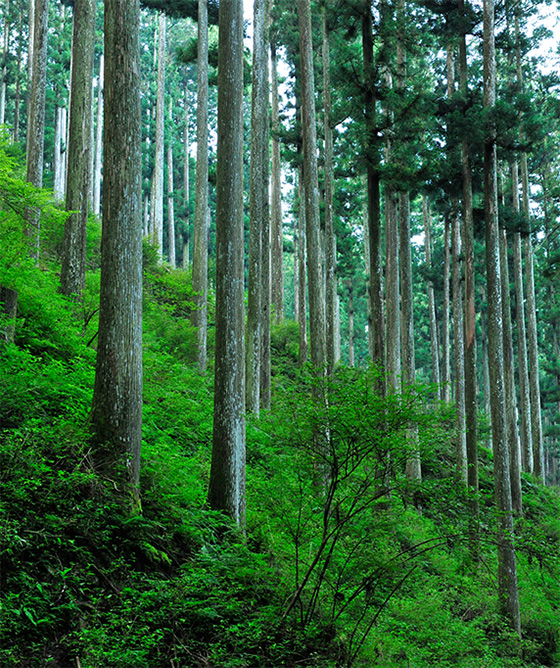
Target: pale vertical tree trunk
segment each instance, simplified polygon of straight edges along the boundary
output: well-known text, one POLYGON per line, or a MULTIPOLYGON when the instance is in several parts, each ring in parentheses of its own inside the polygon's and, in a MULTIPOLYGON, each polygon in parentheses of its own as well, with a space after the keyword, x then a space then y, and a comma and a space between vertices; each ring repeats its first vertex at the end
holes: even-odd
POLYGON ((466 484, 468 483, 467 470, 467 454, 466 431, 464 361, 464 332, 462 295, 461 284, 461 244, 460 225, 457 213, 455 210, 452 214, 452 279, 453 313, 454 355, 454 369, 455 373, 454 384, 454 396, 456 408, 456 438, 457 472, 461 480, 466 484))
MULTIPOLYGON (((367 2, 363 8, 362 25, 362 38, 365 91, 365 117, 366 122, 365 141, 368 157, 366 169, 367 178, 368 225, 370 254, 368 259, 370 266, 370 285, 373 338, 373 348, 372 363, 380 367, 384 367, 384 324, 383 317, 382 284, 380 200, 379 149, 377 143, 376 112, 375 107, 376 101, 373 83, 374 79, 373 70, 373 45, 371 3, 367 2)), ((382 395, 385 391, 384 382, 380 380, 380 386, 378 390, 382 395)))
POLYGON ((86 231, 88 215, 91 180, 91 169, 90 152, 92 147, 90 142, 92 122, 92 84, 95 19, 96 4, 93 0, 79 0, 74 6, 72 45, 73 63, 71 78, 70 127, 68 149, 68 172, 65 201, 66 211, 71 213, 66 220, 65 224, 61 271, 61 292, 66 295, 80 295, 85 287, 86 259, 86 231))
POLYGON ((335 365, 338 364, 341 358, 341 343, 340 320, 340 297, 337 293, 336 297, 335 312, 335 365))
POLYGON ((396 195, 393 189, 385 186, 385 233, 386 255, 385 281, 386 313, 386 358, 388 390, 395 393, 399 389, 401 369, 401 341, 399 263, 399 232, 397 212, 396 195))
POLYGON ((298 360, 300 367, 306 363, 308 350, 307 325, 307 288, 306 273, 305 269, 306 265, 306 213, 304 189, 303 174, 303 166, 300 165, 298 176, 299 194, 298 239, 298 293, 299 353, 298 360))
POLYGON ((166 15, 161 11, 158 20, 158 46, 157 69, 157 90, 156 113, 155 148, 154 168, 151 187, 151 221, 153 229, 153 242, 158 250, 159 257, 161 262, 163 258, 163 197, 164 175, 164 121, 165 115, 164 104, 165 82, 166 34, 166 15))
POLYGON ((55 106, 55 123, 54 146, 53 169, 54 174, 53 187, 53 192, 56 200, 60 201, 64 199, 64 185, 62 181, 62 142, 63 138, 62 127, 62 108, 58 106, 55 106))
MULTIPOLYGON (((30 0, 30 39, 33 45, 29 68, 31 73, 31 87, 28 93, 27 160, 27 181, 37 187, 42 187, 43 176, 46 81, 47 51, 48 12, 48 0, 30 0)), ((27 208, 26 213, 26 233, 30 241, 30 254, 38 263, 39 255, 40 225, 40 213, 38 209, 27 208)))
POLYGON ((10 27, 10 4, 9 0, 6 0, 4 8, 4 19, 3 44, 0 68, 0 125, 5 123, 6 93, 7 58, 9 45, 10 27))
POLYGON ((90 85, 90 117, 89 156, 89 182, 88 205, 90 210, 93 210, 94 198, 94 181, 95 159, 95 126, 94 122, 95 112, 95 99, 93 87, 93 55, 92 57, 92 67, 90 85))
POLYGON ((273 42, 270 49, 271 57, 271 79, 272 83, 271 92, 272 127, 271 158, 271 235, 272 242, 271 253, 272 287, 272 304, 274 308, 276 324, 281 323, 284 317, 284 286, 283 263, 283 227, 281 197, 281 171, 280 144, 278 136, 280 129, 278 80, 276 50, 276 46, 273 42))
MULTIPOLYGON (((531 427, 533 458, 533 473, 544 482, 544 463, 539 373, 537 326, 533 262, 533 252, 530 234, 526 233, 524 240, 526 299, 528 368, 531 411, 531 427)), ((530 220, 529 197, 529 184, 527 154, 522 152, 520 160, 522 195, 522 210, 528 225, 530 220)), ((519 90, 523 91, 523 77, 521 59, 519 28, 519 16, 515 16, 517 82, 519 90)))
POLYGON ((197 156, 195 180, 195 201, 193 243, 193 290, 197 295, 195 302, 197 307, 192 311, 191 323, 197 327, 197 359, 198 369, 201 374, 206 373, 207 359, 207 306, 208 280, 207 276, 208 258, 207 212, 208 204, 208 19, 207 0, 198 0, 198 42, 197 65, 197 156))
MULTIPOLYGON (((433 381, 439 388, 438 392, 441 393, 441 382, 439 362, 439 354, 438 331, 436 314, 435 301, 433 282, 430 280, 428 283, 428 304, 430 328, 430 334, 432 365, 432 377, 433 381)), ((426 265, 430 271, 432 267, 431 230, 431 220, 428 200, 425 194, 422 199, 423 209, 423 217, 425 238, 424 242, 426 265)))
MULTIPOLYGON (((521 422, 521 445, 523 470, 532 474, 533 468, 532 434, 530 389, 528 365, 527 342, 525 320, 525 304, 523 286, 522 250, 521 234, 515 231, 513 237, 514 274, 516 297, 516 319, 519 387, 521 422)), ((516 160, 512 164, 512 190, 514 211, 519 212, 519 198, 518 165, 516 160)))
POLYGON ((190 195, 190 162, 189 151, 190 147, 189 128, 189 116, 188 93, 187 85, 185 81, 185 109, 184 142, 183 173, 183 185, 184 197, 183 204, 185 213, 184 218, 183 255, 183 261, 182 268, 187 269, 190 263, 190 232, 189 217, 190 195))
MULTIPOLYGON (((173 171, 174 167, 172 141, 170 140, 167 150, 167 165, 168 177, 167 181, 168 209, 168 260, 172 268, 176 268, 175 220, 174 211, 174 186, 173 171)), ((170 100, 169 111, 170 128, 174 128, 172 114, 172 103, 170 100)))
POLYGON ((315 110, 315 92, 313 62, 313 53, 310 6, 310 0, 298 0, 299 41, 301 64, 301 83, 304 177, 304 189, 306 221, 307 269, 309 290, 310 352, 311 363, 316 373, 323 374, 325 370, 326 352, 325 304, 322 253, 320 231, 316 125, 315 110))
POLYGON ((254 14, 253 21, 254 36, 253 41, 252 96, 250 186, 250 218, 246 347, 246 407, 248 412, 259 415, 261 388, 261 365, 263 360, 264 344, 263 337, 264 333, 265 277, 266 270, 264 256, 270 249, 264 234, 265 218, 268 213, 268 178, 266 180, 268 151, 266 129, 268 122, 267 52, 265 46, 265 0, 255 0, 253 7, 254 14))
POLYGON ((442 398, 444 402, 449 403, 451 399, 450 350, 450 275, 451 255, 450 250, 451 246, 450 241, 450 216, 446 214, 444 224, 444 255, 443 278, 442 330, 442 398))
MULTIPOLYGON (((294 304, 294 321, 299 323, 299 282, 298 278, 299 268, 299 252, 298 229, 300 215, 299 213, 301 206, 297 210, 297 216, 294 217, 293 222, 293 282, 294 304)), ((299 175, 297 178, 298 189, 299 187, 299 175)), ((299 200, 299 194, 298 196, 298 202, 299 200)))
POLYGON ((104 58, 101 54, 100 61, 98 84, 97 109, 96 126, 95 160, 94 171, 94 186, 93 209, 94 214, 99 216, 101 209, 101 194, 102 172, 102 149, 103 127, 103 93, 104 81, 103 77, 104 65, 104 58))
MULTIPOLYGON (((462 182, 462 230, 464 265, 464 331, 460 332, 464 339, 465 426, 466 432, 467 480, 469 490, 473 492, 471 505, 473 517, 477 517, 479 511, 477 494, 479 485, 478 464, 476 374, 476 351, 475 274, 472 178, 469 139, 465 130, 462 137, 461 148, 462 182)), ((468 70, 466 40, 465 33, 462 31, 459 46, 460 87, 464 105, 468 97, 468 70)), ((464 1, 458 0, 459 15, 464 15, 464 1)))
POLYGON ((149 195, 146 193, 144 197, 144 202, 143 225, 143 237, 147 237, 149 233, 149 195))
POLYGON ((214 422, 212 458, 208 498, 211 508, 225 511, 242 528, 245 523, 245 444, 244 331, 243 154, 243 6, 241 0, 221 0, 219 18, 218 115, 216 249, 216 338, 214 422))
POLYGON ((19 126, 20 110, 21 88, 21 77, 22 55, 23 38, 22 34, 23 22, 23 0, 21 1, 18 22, 18 35, 16 75, 16 81, 14 107, 14 119, 13 138, 15 144, 19 139, 19 126))
MULTIPOLYGON (((496 501, 499 517, 498 552, 498 590, 500 610, 517 633, 521 633, 515 550, 513 544, 513 526, 508 447, 506 431, 503 358, 503 340, 499 245, 497 179, 497 153, 495 129, 490 122, 488 127, 484 145, 484 190, 486 237, 486 261, 488 304, 488 330, 492 428, 496 501)), ((494 36, 494 0, 484 0, 484 108, 490 112, 494 107, 496 99, 496 62, 494 36)))
POLYGON ((354 310, 353 287, 352 277, 347 280, 348 296, 348 342, 349 364, 350 368, 355 366, 354 351, 354 310))
MULTIPOLYGON (((367 177, 364 173, 362 177, 363 187, 363 212, 362 210, 363 222, 364 250, 364 265, 366 281, 367 326, 368 332, 368 351, 370 359, 373 357, 373 331, 371 305, 370 273, 369 260, 369 244, 368 215, 367 194, 367 177)), ((387 363, 386 358, 384 363, 387 363)))
POLYGON ((336 287, 336 272, 335 235, 333 223, 333 193, 334 183, 333 160, 333 134, 331 124, 331 108, 330 49, 325 7, 322 9, 322 29, 323 47, 322 51, 323 69, 324 115, 325 154, 324 161, 324 183, 325 193, 324 197, 325 211, 325 265, 326 281, 325 288, 326 310, 326 340, 327 374, 333 374, 335 361, 335 303, 337 294, 336 287))
POLYGON ((500 266, 502 289, 502 308, 504 363, 504 372, 506 411, 506 430, 509 449, 512 504, 513 510, 520 515, 522 511, 521 466, 521 453, 519 435, 517 424, 517 408, 515 384, 514 369, 513 348, 509 286, 508 245, 506 230, 502 229, 500 233, 500 266))
POLYGON ((142 412, 142 282, 141 137, 139 23, 140 13, 138 0, 105 0, 104 34, 105 44, 105 120, 104 145, 105 185, 103 201, 103 227, 98 349, 91 417, 95 447, 93 456, 97 466, 109 475, 130 498, 135 512, 140 509, 139 488, 142 412))

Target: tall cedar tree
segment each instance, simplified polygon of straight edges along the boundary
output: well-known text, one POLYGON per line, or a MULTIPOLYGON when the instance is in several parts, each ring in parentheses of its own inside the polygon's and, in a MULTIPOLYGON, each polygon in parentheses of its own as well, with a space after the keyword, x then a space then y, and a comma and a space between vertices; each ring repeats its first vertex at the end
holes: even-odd
POLYGON ((139 0, 106 0, 104 22, 105 56, 104 161, 105 167, 98 349, 91 417, 94 446, 94 459, 97 465, 131 495, 134 509, 138 509, 142 413, 142 261, 141 132, 139 28, 139 0))
POLYGON ((92 177, 90 162, 92 146, 90 141, 92 126, 92 85, 93 61, 96 5, 94 0, 78 0, 74 5, 72 44, 72 62, 70 108, 70 121, 68 151, 68 168, 65 203, 67 212, 71 212, 65 223, 61 273, 61 293, 68 295, 80 295, 85 285, 86 261, 86 231, 88 215, 88 201, 92 177))
POLYGON ((216 330, 213 444, 208 498, 212 509, 225 511, 242 528, 245 523, 245 424, 244 305, 243 120, 243 0, 221 0, 219 18, 218 113, 216 241, 216 330))

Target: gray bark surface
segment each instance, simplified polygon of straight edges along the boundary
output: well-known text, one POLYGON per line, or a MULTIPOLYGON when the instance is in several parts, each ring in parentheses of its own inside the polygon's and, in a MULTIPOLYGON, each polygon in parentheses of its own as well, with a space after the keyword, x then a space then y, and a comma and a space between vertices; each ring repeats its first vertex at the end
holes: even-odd
POLYGON ((278 136, 280 128, 279 109, 278 76, 277 67, 276 46, 272 43, 270 48, 271 58, 271 97, 272 127, 271 150, 271 260, 272 286, 272 303, 277 325, 284 320, 284 283, 283 260, 283 226, 281 198, 281 171, 280 144, 278 136))
POLYGON ((315 95, 310 0, 298 0, 297 6, 298 10, 299 40, 301 64, 300 68, 302 111, 304 179, 304 189, 306 221, 307 269, 309 304, 309 323, 310 331, 309 342, 311 363, 316 373, 323 374, 325 370, 326 354, 326 332, 322 243, 320 236, 316 121, 315 106, 315 95))
POLYGON ((104 81, 103 77, 104 63, 104 58, 101 54, 100 61, 100 66, 98 82, 97 108, 96 121, 95 155, 94 178, 93 211, 95 215, 99 216, 101 209, 101 194, 102 172, 102 149, 103 127, 103 93, 104 81))
POLYGON ((157 247, 160 262, 163 258, 163 224, 164 170, 164 127, 165 111, 164 107, 165 79, 166 37, 166 16, 162 11, 158 18, 157 82, 156 110, 155 123, 155 154, 151 188, 151 221, 153 237, 152 243, 157 247))
POLYGON ((208 499, 211 507, 225 512, 242 528, 245 522, 245 428, 244 293, 243 154, 243 8, 242 0, 221 0, 219 18, 218 115, 216 253, 216 336, 213 446, 208 499))
POLYGON ((132 496, 134 508, 138 510, 142 412, 142 221, 141 176, 141 118, 140 103, 139 4, 137 0, 105 0, 105 78, 104 145, 105 181, 103 204, 103 219, 98 350, 91 417, 94 446, 94 459, 97 465, 119 484, 119 488, 132 496))
POLYGON ((207 213, 208 205, 208 19, 207 0, 198 0, 197 99, 197 155, 195 179, 195 200, 193 242, 193 290, 197 295, 195 300, 196 306, 192 313, 191 322, 197 329, 197 363, 199 372, 204 375, 207 364, 207 333, 208 255, 207 213))
POLYGON ((66 182, 65 208, 67 212, 71 212, 65 223, 61 271, 61 292, 66 295, 80 295, 85 287, 86 259, 86 233, 92 176, 91 169, 91 145, 90 138, 92 126, 92 84, 96 5, 94 0, 79 0, 74 6, 72 46, 73 52, 73 62, 71 84, 68 155, 68 172, 66 182))
MULTIPOLYGON (((433 281, 428 281, 427 289, 428 295, 428 303, 430 330, 430 338, 432 365, 432 380, 438 387, 439 396, 441 397, 441 381, 439 359, 439 342, 434 290, 433 281)), ((432 267, 431 228, 431 219, 428 198, 424 195, 422 199, 423 211, 424 233, 425 238, 424 243, 426 265, 430 271, 432 267)))
MULTIPOLYGON (((498 215, 497 162, 496 130, 489 122, 484 144, 484 190, 486 241, 486 265, 488 312, 489 367, 490 377, 492 434, 494 457, 494 469, 496 504, 499 513, 498 546, 498 592, 500 611, 508 620, 514 630, 520 635, 521 629, 515 551, 513 543, 513 525, 509 459, 506 424, 503 354, 502 293, 500 271, 498 215)), ((484 0, 484 68, 483 72, 484 86, 484 108, 490 111, 496 104, 496 61, 494 31, 494 0, 484 0)))

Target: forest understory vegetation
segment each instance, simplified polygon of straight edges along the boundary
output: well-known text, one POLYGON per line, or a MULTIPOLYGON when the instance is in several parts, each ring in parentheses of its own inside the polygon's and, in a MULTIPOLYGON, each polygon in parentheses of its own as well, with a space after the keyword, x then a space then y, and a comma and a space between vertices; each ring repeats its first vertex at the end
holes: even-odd
POLYGON ((58 294, 60 227, 55 208, 45 220, 41 267, 28 260, 16 214, 2 210, 0 223, 6 251, 0 261, 0 285, 11 284, 19 293, 14 343, 0 342, 0 530, 2 543, 0 665, 99 668, 215 666, 338 666, 515 668, 560 665, 560 500, 557 489, 547 488, 523 474, 524 513, 514 521, 522 617, 522 638, 513 633, 497 612, 497 560, 492 459, 484 429, 480 429, 480 518, 475 528, 470 519, 470 498, 454 475, 453 409, 435 401, 433 387, 416 385, 406 394, 380 399, 375 392, 377 370, 340 368, 313 393, 314 375, 298 366, 298 334, 292 323, 272 327, 273 408, 247 424, 247 531, 242 535, 227 517, 206 507, 206 494, 210 465, 213 403, 212 372, 203 377, 196 372, 195 332, 188 319, 194 302, 189 273, 160 266, 149 244, 144 247, 144 389, 141 485, 142 513, 133 517, 119 486, 93 468, 88 443, 88 420, 93 386, 99 286, 99 224, 92 218, 88 230, 88 275, 83 299, 78 302, 58 294), (404 462, 418 452, 423 462, 423 482, 412 483, 404 476, 404 462), (413 451, 407 436, 411 424, 419 428, 413 451))

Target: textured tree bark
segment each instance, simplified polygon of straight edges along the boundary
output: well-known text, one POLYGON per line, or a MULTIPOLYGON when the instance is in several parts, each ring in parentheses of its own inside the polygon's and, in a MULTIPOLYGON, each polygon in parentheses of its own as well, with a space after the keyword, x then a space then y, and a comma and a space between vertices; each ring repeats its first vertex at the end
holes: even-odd
MULTIPOLYGON (((37 187, 42 187, 43 179, 44 138, 45 120, 46 73, 47 57, 48 9, 48 0, 33 0, 30 4, 30 27, 30 42, 33 46, 30 56, 29 66, 31 86, 28 95, 28 114, 27 155, 26 159, 27 169, 27 181, 37 187)), ((39 255, 40 225, 40 213, 38 209, 28 208, 25 215, 26 221, 25 229, 30 242, 30 255, 38 263, 39 255)))
POLYGON ((207 211, 208 207, 208 19, 207 0, 198 0, 198 42, 197 65, 197 156, 195 180, 195 200, 193 242, 193 290, 197 295, 195 302, 197 307, 192 311, 191 322, 197 329, 197 363, 199 373, 205 374, 207 363, 207 307, 208 281, 207 277, 208 257, 207 211))
POLYGON ((211 508, 225 511, 241 528, 245 523, 245 432, 244 323, 243 162, 243 0, 221 0, 219 18, 218 111, 216 252, 216 336, 213 446, 208 498, 211 508))
POLYGON ((298 0, 298 14, 300 59, 303 142, 303 167, 306 220, 307 269, 309 291, 310 361, 316 373, 321 375, 325 372, 326 354, 326 335, 323 267, 322 256, 322 245, 320 236, 317 149, 312 33, 311 26, 310 0, 298 0))
MULTIPOLYGON (((430 330, 430 337, 432 364, 432 380, 438 387, 438 395, 441 399, 441 381, 439 361, 439 341, 433 281, 428 281, 427 292, 428 290, 428 303, 430 330)), ((432 267, 431 228, 431 219, 428 198, 424 195, 422 199, 423 209, 424 234, 425 238, 424 243, 426 265, 430 271, 432 267)))
POLYGON ((253 41, 252 98, 250 182, 250 216, 246 348, 246 407, 248 412, 259 415, 261 388, 261 375, 264 347, 263 339, 265 322, 264 312, 265 306, 265 269, 264 255, 270 250, 264 234, 265 218, 268 214, 268 184, 266 164, 268 152, 266 128, 268 124, 268 83, 267 52, 265 42, 265 0, 255 0, 253 7, 254 14, 253 21, 254 36, 253 41))
MULTIPOLYGON (((372 318, 373 340, 372 362, 374 366, 384 368, 384 327, 382 293, 381 231, 380 204, 379 148, 377 140, 373 62, 372 7, 370 2, 366 2, 362 19, 362 40, 365 89, 365 117, 366 123, 365 140, 368 216, 370 280, 370 287, 372 318)), ((385 394, 385 382, 381 380, 377 389, 380 394, 385 394)))
POLYGON ((16 74, 14 108, 14 116, 13 139, 15 144, 19 139, 19 127, 20 111, 21 89, 21 77, 22 55, 23 37, 22 39, 23 16, 23 10, 24 2, 21 2, 18 20, 18 31, 17 54, 16 58, 17 62, 16 69, 16 74))
POLYGON ((333 373, 335 364, 335 303, 337 295, 336 279, 335 233, 333 223, 333 187, 334 182, 333 161, 333 134, 331 126, 331 113, 332 109, 331 96, 330 65, 330 49, 325 6, 322 10, 322 29, 323 47, 322 51, 323 69, 325 155, 324 156, 324 175, 325 237, 325 263, 326 281, 325 288, 326 310, 326 345, 327 371, 329 375, 333 373))
MULTIPOLYGON (((532 434, 531 415, 530 388, 528 366, 527 342, 525 320, 525 304, 523 288, 522 249, 521 235, 518 231, 513 233, 514 274, 516 299, 516 314, 517 342, 521 427, 521 440, 522 466, 524 471, 532 473, 533 467, 532 434)), ((518 165, 516 160, 512 164, 512 179, 513 201, 514 210, 519 213, 519 198, 518 165)))
POLYGON ((454 367, 455 375, 454 382, 456 413, 456 439, 457 475, 467 486, 468 482, 465 401, 464 356, 464 328, 461 277, 461 245, 460 224, 456 210, 452 215, 452 279, 453 313, 454 353, 454 367))
POLYGON ((140 510, 139 483, 142 413, 142 255, 141 138, 139 26, 139 4, 137 0, 106 0, 104 21, 105 57, 104 163, 105 167, 98 350, 91 417, 94 448, 93 458, 97 466, 126 493, 131 495, 133 512, 140 510))
POLYGON ((283 226, 281 200, 281 167, 279 134, 280 126, 276 46, 273 42, 270 47, 271 61, 271 75, 272 87, 271 94, 272 128, 271 151, 271 237, 272 241, 271 254, 272 288, 272 302, 276 324, 282 323, 284 316, 284 284, 283 261, 283 226))
POLYGON ((62 124, 63 112, 61 107, 55 105, 55 124, 54 143, 53 166, 53 191, 55 199, 59 201, 64 199, 65 189, 62 180, 62 142, 65 135, 62 131, 63 123, 62 124))
POLYGON ((9 0, 6 0, 4 10, 3 44, 0 68, 0 125, 5 124, 6 92, 7 57, 10 33, 10 4, 9 0))
POLYGON ((300 165, 298 176, 299 199, 298 234, 298 313, 299 335, 299 348, 298 363, 301 367, 306 363, 308 351, 307 322, 307 295, 306 264, 306 220, 305 201, 303 177, 303 166, 300 165))
POLYGON ((164 106, 165 84, 166 31, 166 15, 161 11, 158 21, 157 88, 155 126, 155 147, 154 168, 151 187, 151 221, 153 237, 152 241, 158 251, 160 262, 163 258, 163 199, 164 177, 164 125, 165 111, 164 106))
POLYGON ((71 212, 65 223, 61 270, 61 292, 66 295, 75 295, 80 296, 85 286, 86 260, 86 233, 91 183, 90 138, 92 123, 92 85, 95 20, 96 5, 94 0, 79 0, 74 6, 72 45, 73 53, 73 62, 71 84, 68 155, 68 169, 65 201, 66 211, 71 212))
POLYGON ((97 103, 96 128, 95 154, 94 177, 94 186, 93 209, 94 214, 99 216, 101 209, 101 194, 102 172, 102 149, 103 127, 103 93, 104 81, 103 77, 104 65, 104 58, 101 54, 99 71, 97 103))
POLYGON ((502 292, 503 347, 504 353, 504 368, 506 424, 506 430, 510 460, 510 471, 512 502, 513 509, 517 514, 521 514, 522 510, 521 465, 521 452, 519 436, 517 425, 517 407, 514 372, 513 347, 510 298, 509 289, 508 243, 505 229, 501 229, 500 234, 499 245, 502 292))
POLYGON ((385 234, 386 256, 385 276, 386 318, 386 360, 388 392, 397 392, 400 386, 401 364, 401 333, 400 310, 400 290, 399 277, 400 273, 399 260, 399 231, 397 213, 396 194, 392 188, 385 186, 385 234))
MULTIPOLYGON (((498 550, 498 591, 500 610, 517 633, 521 633, 519 602, 516 567, 516 558, 513 542, 513 525, 508 446, 506 428, 503 353, 502 306, 501 302, 502 292, 500 274, 497 179, 497 153, 495 129, 490 121, 487 129, 484 146, 484 190, 486 241, 486 271, 487 275, 489 362, 491 395, 491 407, 496 504, 499 513, 498 550)), ((494 0, 484 0, 484 40, 483 44, 484 66, 483 74, 484 84, 483 100, 485 109, 492 110, 496 101, 496 61, 494 35, 494 0)))
POLYGON ((448 404, 451 399, 450 350, 450 267, 451 263, 450 242, 450 216, 446 214, 444 224, 444 255, 443 278, 442 328, 442 400, 448 404))
POLYGON ((349 367, 355 367, 354 352, 354 311, 353 288, 352 278, 347 279, 348 297, 348 343, 349 363, 349 367))
POLYGON ((183 171, 183 196, 184 218, 183 249, 182 269, 187 269, 190 264, 190 214, 189 210, 190 206, 190 158, 189 151, 190 147, 189 128, 189 113, 188 90, 186 80, 185 81, 185 95, 184 142, 183 171))
MULTIPOLYGON (((168 260, 172 268, 176 268, 176 254, 175 231, 174 200, 174 194, 173 171, 174 167, 172 141, 170 142, 167 151, 167 164, 168 176, 167 180, 168 210, 168 260)), ((173 127, 172 111, 170 103, 170 127, 173 127)))
MULTIPOLYGON (((475 272, 472 178, 469 139, 464 131, 461 144, 462 186, 462 203, 463 207, 462 226, 462 234, 464 254, 464 334, 464 363, 466 448, 467 460, 467 482, 469 490, 473 491, 471 509, 474 517, 478 516, 478 499, 477 494, 479 485, 478 464, 476 374, 476 353, 475 272)), ((463 103, 467 104, 468 94, 468 72, 466 38, 462 31, 459 43, 460 86, 463 103)), ((464 15, 464 1, 458 0, 459 15, 464 15)))

